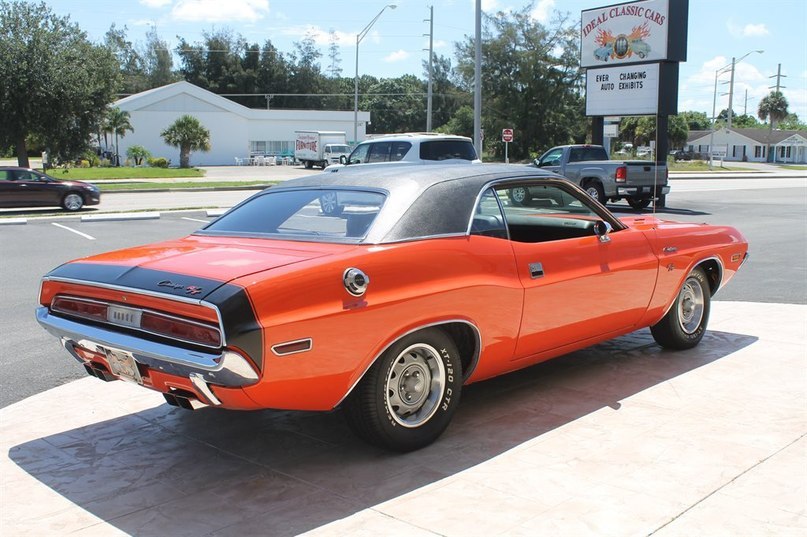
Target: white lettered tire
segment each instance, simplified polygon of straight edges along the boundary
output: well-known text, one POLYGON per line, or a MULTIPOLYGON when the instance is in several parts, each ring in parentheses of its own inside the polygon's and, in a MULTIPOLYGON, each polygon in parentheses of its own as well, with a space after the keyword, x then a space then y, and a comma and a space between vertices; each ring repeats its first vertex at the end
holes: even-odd
POLYGON ((462 383, 461 361, 454 341, 438 328, 428 328, 404 337, 388 348, 367 372, 346 401, 344 410, 348 423, 358 436, 379 447, 404 452, 420 449, 434 442, 447 427, 459 402, 462 383))

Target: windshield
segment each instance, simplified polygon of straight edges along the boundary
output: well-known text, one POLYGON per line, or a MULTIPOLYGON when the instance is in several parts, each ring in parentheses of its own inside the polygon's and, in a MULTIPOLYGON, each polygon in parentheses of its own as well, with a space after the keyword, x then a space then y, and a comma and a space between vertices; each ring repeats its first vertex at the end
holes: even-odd
POLYGON ((349 146, 345 145, 330 145, 326 146, 326 152, 337 153, 346 153, 344 154, 350 153, 350 149, 349 146))
POLYGON ((384 203, 386 196, 379 192, 333 189, 307 189, 303 190, 270 192, 255 196, 213 222, 198 233, 208 235, 269 236, 273 238, 287 238, 293 240, 309 240, 329 242, 358 242, 364 238, 384 203))

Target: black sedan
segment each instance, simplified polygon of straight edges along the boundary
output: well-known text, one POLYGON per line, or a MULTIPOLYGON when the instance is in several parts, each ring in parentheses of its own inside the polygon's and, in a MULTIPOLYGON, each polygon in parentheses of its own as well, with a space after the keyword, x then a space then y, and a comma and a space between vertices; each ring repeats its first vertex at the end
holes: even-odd
POLYGON ((94 185, 79 181, 71 181, 59 180, 32 169, 16 167, 0 167, 0 207, 60 206, 68 211, 77 211, 86 205, 96 205, 100 203, 100 190, 94 185))

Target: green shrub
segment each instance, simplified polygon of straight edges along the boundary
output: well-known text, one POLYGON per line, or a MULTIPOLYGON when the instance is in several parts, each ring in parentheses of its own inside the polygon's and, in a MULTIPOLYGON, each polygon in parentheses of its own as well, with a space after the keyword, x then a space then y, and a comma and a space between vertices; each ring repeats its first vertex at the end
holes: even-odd
POLYGON ((90 151, 85 151, 81 156, 80 161, 80 167, 98 167, 100 163, 100 159, 98 155, 94 152, 90 151), (83 163, 86 161, 89 165, 84 166, 83 163))
POLYGON ((149 157, 147 161, 148 161, 149 166, 154 167, 164 168, 168 168, 170 164, 170 160, 163 157, 149 157))
POLYGON ((151 153, 144 147, 139 145, 135 145, 128 148, 126 154, 128 158, 133 160, 137 166, 142 165, 144 160, 150 163, 151 157, 151 153))
POLYGON ((81 159, 79 163, 79 167, 82 168, 90 168, 91 166, 89 161, 85 159, 81 159))

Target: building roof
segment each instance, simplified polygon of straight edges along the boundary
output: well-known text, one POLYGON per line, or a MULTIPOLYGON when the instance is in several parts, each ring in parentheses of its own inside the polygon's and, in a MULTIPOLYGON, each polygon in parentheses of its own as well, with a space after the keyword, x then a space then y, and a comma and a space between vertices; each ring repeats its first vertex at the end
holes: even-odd
MULTIPOLYGON (((775 145, 785 140, 794 136, 802 138, 807 143, 807 132, 795 130, 771 130, 767 128, 730 128, 722 127, 720 130, 730 131, 763 145, 775 145)), ((687 141, 690 144, 710 136, 711 130, 698 130, 696 131, 690 131, 687 141)))

